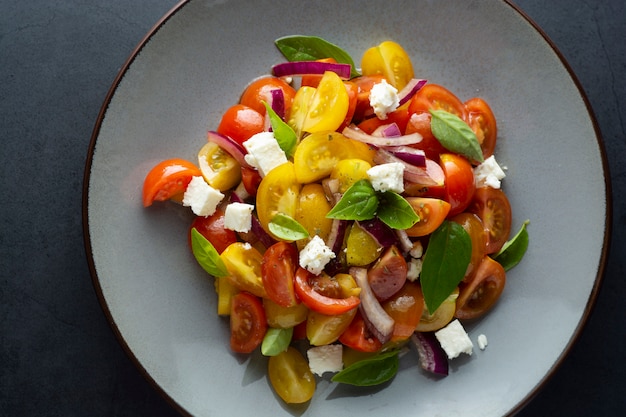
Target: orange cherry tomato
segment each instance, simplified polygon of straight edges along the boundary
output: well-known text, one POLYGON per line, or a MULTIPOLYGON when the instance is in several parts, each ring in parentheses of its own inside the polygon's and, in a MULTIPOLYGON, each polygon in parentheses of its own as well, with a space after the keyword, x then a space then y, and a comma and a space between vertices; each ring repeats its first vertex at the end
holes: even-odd
POLYGON ((464 103, 467 113, 467 123, 475 133, 479 142, 485 159, 492 155, 496 146, 497 134, 497 126, 495 116, 487 102, 481 98, 472 98, 464 103))
POLYGON ((267 325, 262 303, 260 299, 251 294, 244 292, 240 292, 232 297, 230 320, 230 328, 231 332, 230 343, 231 348, 234 352, 243 353, 250 353, 260 345, 264 337, 267 330, 267 325))
POLYGON ((199 216, 195 217, 189 229, 189 239, 191 239, 191 229, 196 228, 196 230, 212 244, 218 253, 222 253, 229 245, 237 241, 237 234, 232 230, 224 228, 224 210, 218 207, 215 212, 215 213, 210 216, 199 216))
POLYGON ((369 268, 367 275, 370 286, 376 297, 380 301, 387 300, 399 291, 405 283, 408 270, 408 266, 401 252, 394 246, 390 246, 380 257, 373 266, 369 268))
POLYGON ((412 207, 417 215, 419 216, 420 220, 410 228, 406 230, 407 235, 411 237, 418 237, 425 236, 431 233, 441 225, 447 216, 450 210, 450 204, 443 200, 434 198, 422 197, 406 197, 406 199, 412 207))
POLYGON ((467 208, 471 201, 475 190, 475 181, 472 167, 468 160, 460 155, 450 153, 440 154, 440 163, 445 175, 445 199, 451 206, 448 216, 452 217, 462 212, 467 208))
POLYGON ((298 253, 296 249, 292 244, 285 242, 278 242, 268 248, 263 255, 263 260, 261 266, 262 281, 268 296, 271 300, 283 307, 291 307, 295 305, 299 302, 296 297, 293 282, 296 268, 298 267, 298 253))
POLYGON ((241 104, 236 104, 227 109, 218 125, 217 132, 221 134, 229 137, 240 144, 242 144, 252 136, 257 133, 264 131, 265 125, 264 116, 256 110, 248 106, 241 104))
POLYGON ((485 254, 485 239, 484 228, 481 220, 473 213, 464 212, 452 217, 451 220, 461 225, 469 235, 472 243, 472 253, 466 274, 463 280, 466 282, 472 279, 485 254))
POLYGON ((420 321, 424 307, 424 301, 421 287, 416 283, 407 281, 400 290, 388 300, 382 304, 383 308, 395 322, 393 331, 390 342, 406 340, 412 335, 420 321))
POLYGON ((284 99, 284 109, 286 115, 291 107, 296 91, 293 87, 281 78, 271 76, 267 76, 256 79, 246 87, 240 99, 240 103, 254 109, 262 115, 265 115, 266 109, 263 102, 270 104, 272 101, 272 90, 277 89, 282 90, 284 99))
POLYGON ((383 345, 368 329, 366 324, 359 310, 357 310, 356 314, 349 326, 342 334, 339 338, 339 341, 346 346, 355 350, 363 352, 376 352, 381 350, 383 345))
POLYGON ((327 296, 315 290, 309 282, 316 276, 305 269, 300 267, 296 272, 295 277, 295 287, 296 293, 300 300, 312 310, 327 315, 336 315, 344 313, 356 307, 360 304, 360 297, 352 295, 346 298, 335 298, 327 296))
POLYGON ((483 315, 493 307, 503 291, 506 281, 506 274, 504 268, 499 263, 488 256, 484 256, 476 271, 471 281, 461 286, 460 293, 456 303, 457 305, 455 316, 460 319, 472 319, 477 318, 483 315))
POLYGON ((418 113, 427 112, 432 109, 435 110, 443 110, 455 114, 463 120, 467 120, 467 111, 463 103, 451 92, 444 87, 436 84, 426 84, 414 95, 409 104, 409 113, 413 114, 418 113))
POLYGON ((163 161, 154 166, 148 173, 144 181, 143 188, 143 203, 144 207, 148 207, 155 201, 164 201, 174 197, 182 195, 185 191, 189 183, 194 176, 201 176, 202 174, 199 168, 194 164, 188 161, 181 159, 175 158, 163 161))
POLYGON ((498 252, 508 239, 511 230, 512 214, 510 203, 506 195, 502 190, 489 187, 481 187, 476 189, 471 203, 468 208, 468 211, 476 214, 482 221, 485 233, 486 253, 490 254, 498 252))
POLYGON ((402 107, 392 112, 387 114, 387 118, 384 120, 382 120, 377 117, 372 117, 367 119, 363 121, 358 124, 359 129, 360 129, 366 133, 370 134, 376 130, 379 126, 387 125, 392 123, 396 123, 401 132, 405 132, 407 128, 409 120, 409 115, 408 111, 406 107, 402 107))

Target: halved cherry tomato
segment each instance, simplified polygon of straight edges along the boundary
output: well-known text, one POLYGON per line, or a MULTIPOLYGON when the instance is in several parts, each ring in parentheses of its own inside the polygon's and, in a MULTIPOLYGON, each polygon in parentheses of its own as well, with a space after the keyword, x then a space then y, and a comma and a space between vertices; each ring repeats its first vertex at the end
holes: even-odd
POLYGON ((495 117, 490 107, 484 99, 476 97, 465 102, 465 107, 467 111, 467 123, 475 133, 481 146, 482 152, 485 159, 492 155, 496 146, 497 134, 497 126, 495 117))
POLYGON ((229 137, 240 144, 242 144, 252 136, 257 133, 264 131, 265 125, 264 115, 250 107, 242 104, 236 104, 227 109, 218 125, 217 132, 221 134, 229 137))
POLYGON ((361 121, 366 113, 372 112, 369 98, 370 92, 373 86, 381 82, 385 77, 380 74, 367 76, 363 75, 352 79, 351 81, 355 83, 357 87, 357 103, 353 119, 356 121, 361 121))
POLYGON ((363 121, 358 124, 359 129, 360 129, 366 133, 370 134, 374 131, 381 126, 386 125, 393 123, 396 123, 401 132, 405 132, 407 128, 410 116, 407 107, 402 107, 392 112, 387 114, 387 119, 382 120, 377 117, 372 117, 367 119, 363 121))
POLYGON ((247 291, 259 297, 266 297, 267 294, 263 284, 262 273, 261 274, 263 256, 257 249, 250 245, 242 242, 235 242, 227 247, 220 255, 229 273, 229 278, 232 284, 242 291, 247 291))
POLYGON ((271 300, 284 307, 291 307, 295 305, 299 302, 296 297, 293 282, 296 268, 298 267, 298 253, 294 246, 286 242, 278 242, 268 248, 263 255, 263 260, 261 265, 262 279, 267 295, 271 300))
POLYGON ((471 203, 468 208, 468 211, 476 214, 482 221, 485 230, 486 254, 497 253, 508 239, 510 233, 512 220, 512 215, 510 203, 506 195, 502 190, 489 187, 478 187, 475 192, 471 203))
POLYGON ((300 267, 296 272, 295 279, 295 287, 296 293, 302 302, 312 310, 327 315, 335 315, 344 313, 356 307, 360 304, 360 298, 354 295, 344 298, 333 298, 322 294, 314 289, 310 284, 310 280, 314 279, 315 275, 305 269, 300 267))
POLYGON ((370 332, 358 308, 356 314, 349 326, 339 337, 339 341, 346 346, 355 350, 362 352, 375 352, 380 351, 383 345, 382 342, 373 335, 370 332))
POLYGON ((154 166, 148 173, 144 181, 143 188, 143 203, 144 207, 148 207, 155 201, 164 201, 183 194, 192 178, 195 176, 201 176, 202 174, 199 168, 194 164, 188 161, 177 158, 163 161, 154 166))
POLYGON ((298 404, 307 402, 311 399, 315 391, 316 385, 316 381, 307 361, 297 349, 290 346, 287 350, 275 356, 270 357, 268 363, 268 375, 272 386, 277 395, 284 401, 289 404, 293 403, 298 404))
POLYGON ((414 74, 413 67, 409 56, 405 50, 398 44, 392 41, 385 41, 377 46, 372 47, 365 51, 361 61, 362 73, 365 75, 373 75, 380 74, 384 76, 390 84, 400 90, 413 78, 414 74))
POLYGON ((451 217, 464 211, 472 200, 475 188, 475 181, 472 167, 468 160, 459 155, 450 153, 440 154, 440 163, 445 175, 445 199, 451 206, 448 216, 451 217))
POLYGON ((345 193, 346 190, 356 182, 362 179, 369 179, 367 172, 372 166, 369 162, 360 159, 352 158, 339 160, 330 173, 330 178, 338 181, 339 193, 345 193))
POLYGON ((240 164, 227 152, 217 144, 213 142, 207 142, 201 149, 198 154, 198 163, 203 176, 208 184, 221 191, 224 191, 234 187, 241 181, 241 173, 240 164))
POLYGON ((224 228, 224 210, 218 206, 215 213, 210 216, 199 216, 195 217, 189 229, 189 242, 191 238, 191 229, 196 228, 198 232, 212 244, 218 253, 222 253, 229 245, 237 241, 237 234, 232 230, 224 228))
POLYGON ((349 108, 349 98, 348 93, 344 84, 340 77, 335 73, 327 70, 324 74, 311 100, 308 105, 308 110, 302 128, 303 131, 311 133, 325 131, 335 131, 344 121, 349 108))
POLYGON ((277 328, 290 328, 306 321, 309 310, 307 306, 302 303, 299 303, 291 307, 283 307, 277 304, 268 298, 263 298, 263 306, 265 310, 267 322, 270 327, 277 328))
POLYGON ((422 316, 419 323, 416 328, 416 331, 423 332, 435 331, 440 329, 447 325, 454 317, 456 309, 456 301, 459 295, 459 290, 457 287, 451 295, 446 298, 443 302, 431 315, 428 311, 426 307, 423 309, 422 316))
POLYGON ((246 192, 252 196, 256 196, 258 188, 262 178, 258 170, 249 167, 241 166, 241 178, 246 192))
POLYGON ((269 223, 278 212, 294 218, 296 214, 297 204, 301 186, 296 179, 296 174, 293 163, 287 162, 270 171, 262 180, 258 188, 256 202, 257 215, 264 230, 273 235, 269 229, 269 223))
POLYGON ((282 90, 284 101, 284 106, 285 114, 289 113, 296 91, 293 87, 281 78, 270 76, 264 76, 253 81, 246 87, 240 99, 240 103, 254 109, 262 115, 265 115, 266 109, 263 102, 270 104, 272 103, 272 95, 271 91, 277 89, 282 90))
POLYGON ((348 327, 353 319, 358 309, 354 308, 342 314, 329 315, 323 314, 312 310, 308 312, 306 328, 306 336, 312 346, 318 346, 327 345, 335 342, 348 327))
POLYGON ((390 341, 394 342, 406 340, 412 335, 420 321, 424 307, 424 300, 421 288, 417 283, 407 281, 400 290, 388 300, 382 304, 383 309, 394 319, 394 329, 390 341))
POLYGON ((303 128, 307 113, 308 113, 310 104, 316 92, 316 88, 308 86, 303 86, 298 89, 295 96, 290 110, 286 116, 286 122, 295 132, 298 138, 302 137, 303 133, 303 128))
POLYGON ((464 120, 467 120, 467 111, 464 105, 458 98, 458 97, 444 87, 436 84, 426 84, 414 95, 409 104, 409 114, 427 112, 430 110, 443 110, 454 114, 464 120))
POLYGON ((377 260, 382 250, 382 247, 374 237, 366 231, 355 221, 350 228, 346 238, 345 247, 346 262, 348 266, 366 266, 377 260))
MULTIPOLYGON (((332 227, 332 219, 327 218, 326 215, 332 208, 327 198, 322 185, 318 183, 305 184, 301 189, 298 199, 295 218, 309 233, 310 236, 319 235, 325 242, 329 235, 332 227)), ((296 243, 301 250, 308 241, 305 240, 301 240, 296 243)))
POLYGON ((400 290, 406 281, 408 266, 402 254, 396 247, 392 245, 383 253, 373 266, 369 268, 367 275, 370 286, 376 297, 380 301, 384 301, 390 298, 400 290))
POLYGON ((230 327, 231 333, 230 344, 232 351, 240 353, 250 353, 260 345, 264 337, 267 330, 267 325, 264 310, 260 299, 251 294, 244 292, 240 292, 232 297, 230 320, 230 327))
POLYGON ((427 157, 435 161, 439 161, 439 155, 447 151, 435 137, 432 133, 431 128, 431 114, 425 111, 421 111, 417 113, 411 113, 409 110, 409 116, 405 131, 406 134, 410 134, 416 132, 422 136, 422 141, 411 146, 424 151, 427 157))
POLYGON ((506 274, 504 268, 499 263, 488 256, 484 256, 482 261, 479 265, 475 274, 471 281, 461 286, 460 293, 457 302, 457 306, 455 316, 460 319, 473 319, 481 316, 491 309, 499 298, 504 288, 506 281, 506 274))
POLYGON ((406 197, 406 199, 412 207, 415 212, 419 217, 419 221, 410 228, 406 230, 407 235, 411 237, 419 237, 428 235, 438 228, 446 218, 450 210, 450 204, 443 200, 434 198, 422 197, 406 197))
POLYGON ((452 217, 451 220, 459 224, 463 227, 470 237, 472 245, 472 253, 469 265, 463 281, 466 282, 471 280, 483 258, 485 254, 485 239, 484 228, 481 220, 473 213, 464 212, 452 217))
POLYGON ((349 81, 344 81, 344 85, 345 85, 348 96, 348 109, 344 119, 340 126, 337 129, 337 131, 341 131, 352 122, 356 110, 357 102, 358 89, 357 85, 353 82, 349 81))

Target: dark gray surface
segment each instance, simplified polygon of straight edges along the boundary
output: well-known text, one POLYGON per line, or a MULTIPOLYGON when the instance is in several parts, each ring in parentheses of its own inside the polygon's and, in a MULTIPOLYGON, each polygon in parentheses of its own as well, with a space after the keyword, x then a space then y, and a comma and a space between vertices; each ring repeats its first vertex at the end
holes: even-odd
MULTIPOLYGON (((82 178, 91 132, 106 93, 122 64, 152 25, 177 2, 173 0, 54 0, 0 1, 0 166, 3 202, 0 206, 0 416, 173 416, 177 414, 136 369, 118 343, 100 307, 91 282, 83 244, 81 209, 82 178)), ((622 162, 626 156, 624 120, 626 116, 626 8, 622 0, 589 1, 577 0, 550 1, 522 0, 515 2, 549 35, 569 63, 587 95, 603 135, 611 171, 613 190, 613 227, 612 246, 604 281, 592 316, 569 355, 535 399, 522 410, 520 416, 617 416, 626 409, 626 315, 623 308, 626 285, 624 230, 626 226, 626 170, 622 162)))

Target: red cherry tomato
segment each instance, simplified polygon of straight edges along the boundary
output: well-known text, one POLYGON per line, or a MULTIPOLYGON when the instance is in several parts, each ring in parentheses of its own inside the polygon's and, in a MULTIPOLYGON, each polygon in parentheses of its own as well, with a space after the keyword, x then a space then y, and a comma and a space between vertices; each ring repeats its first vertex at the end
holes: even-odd
POLYGON ((144 207, 150 206, 155 201, 164 201, 184 193, 189 183, 194 176, 201 176, 202 174, 199 168, 194 164, 188 161, 181 159, 175 158, 163 161, 154 166, 149 172, 144 180, 143 189, 143 203, 144 207))
POLYGON ((431 233, 441 225, 447 216, 450 210, 450 204, 443 200, 434 198, 420 197, 406 197, 406 199, 412 207, 415 212, 419 217, 419 221, 410 228, 406 230, 407 235, 413 237, 418 237, 425 236, 431 233))
POLYGON ((344 81, 345 88, 348 94, 348 101, 349 99, 348 110, 346 116, 343 122, 336 131, 340 132, 351 123, 355 113, 357 104, 357 100, 358 88, 354 82, 348 81, 344 81))
POLYGON ((360 299, 356 296, 350 296, 346 298, 334 298, 324 295, 317 291, 310 285, 309 280, 316 276, 305 269, 300 267, 296 272, 295 277, 295 286, 296 294, 303 303, 312 310, 328 315, 336 315, 344 313, 356 307, 360 304, 360 299))
POLYGON ((371 110, 369 99, 369 95, 371 90, 374 85, 380 83, 385 77, 379 74, 379 75, 360 76, 351 80, 357 85, 357 102, 354 116, 354 120, 358 122, 363 119, 364 115, 371 110))
POLYGON ((495 116, 486 101, 481 98, 472 98, 464 103, 467 113, 467 123, 475 133, 479 142, 485 159, 492 155, 496 146, 497 134, 497 128, 495 116))
POLYGON ((240 353, 250 353, 260 345, 264 337, 267 330, 267 325, 262 303, 259 298, 246 292, 240 292, 232 297, 230 320, 230 327, 231 331, 230 344, 232 351, 240 353))
POLYGON ((451 220, 461 225, 469 235, 472 243, 472 253, 467 271, 463 281, 466 282, 470 281, 474 275, 485 254, 485 239, 484 228, 481 220, 474 213, 464 212, 452 217, 451 220))
POLYGON ((217 208, 214 214, 210 216, 197 216, 193 221, 189 229, 189 240, 191 235, 191 229, 196 228, 198 232, 208 240, 214 247, 218 253, 222 253, 230 244, 237 241, 237 234, 232 230, 224 228, 224 212, 221 208, 217 208))
POLYGON ((439 154, 447 152, 447 151, 435 137, 432 133, 431 128, 431 114, 425 111, 421 111, 417 113, 410 113, 410 110, 405 131, 406 134, 410 134, 416 132, 422 136, 422 140, 418 143, 411 146, 423 150, 428 158, 438 162, 439 158, 439 154))
POLYGON ((262 178, 260 174, 257 169, 241 166, 241 175, 243 184, 246 192, 252 196, 256 196, 257 191, 262 178))
POLYGON ((407 281, 400 290, 388 300, 382 304, 383 309, 394 319, 394 327, 390 342, 406 340, 412 335, 420 321, 424 308, 424 301, 421 287, 416 283, 407 281))
POLYGON ((476 189, 473 199, 467 210, 477 215, 482 221, 485 232, 486 254, 497 253, 508 239, 510 233, 512 220, 512 213, 510 203, 506 195, 502 190, 489 187, 481 187, 476 189))
POLYGON ((427 112, 430 110, 443 110, 455 114, 463 120, 467 120, 467 111, 463 103, 451 92, 442 86, 435 84, 426 84, 412 98, 409 105, 409 114, 427 112))
POLYGON ((504 268, 497 262, 488 256, 484 256, 474 276, 470 282, 462 285, 456 302, 457 308, 454 316, 460 319, 472 319, 477 318, 483 315, 493 307, 503 291, 506 281, 506 274, 504 268))
POLYGON ((257 133, 264 131, 265 123, 264 116, 256 110, 248 106, 241 104, 236 104, 227 109, 223 115, 216 132, 229 137, 240 144, 242 144, 252 136, 257 133))
POLYGON ((359 129, 363 130, 366 133, 370 134, 376 130, 379 126, 387 125, 392 123, 396 123, 401 132, 405 132, 409 119, 409 115, 408 111, 405 107, 401 107, 393 112, 387 114, 387 118, 384 120, 382 120, 377 117, 372 117, 365 120, 358 124, 359 129))
POLYGON ((356 314, 349 326, 342 334, 339 338, 339 341, 344 345, 355 350, 363 352, 376 352, 382 349, 383 344, 369 331, 365 322, 359 310, 357 310, 356 314))
POLYGON ((263 102, 270 104, 272 99, 272 90, 277 89, 282 90, 284 99, 284 109, 286 115, 291 107, 296 90, 284 80, 280 78, 272 76, 267 76, 255 80, 247 86, 240 99, 240 104, 250 107, 260 113, 261 115, 265 115, 266 109, 263 102))
POLYGON ((298 303, 294 289, 294 278, 295 272, 298 267, 298 252, 292 244, 285 242, 278 242, 267 249, 264 254, 261 269, 263 284, 266 290, 268 297, 277 304, 283 307, 292 307, 298 303))
POLYGON ((451 217, 464 211, 468 206, 472 200, 475 188, 475 181, 472 167, 468 160, 461 156, 450 153, 440 154, 440 163, 445 175, 445 199, 451 206, 448 216, 451 217))
POLYGON ((379 301, 387 300, 401 289, 406 280, 408 269, 407 263, 399 250, 394 245, 387 249, 368 271, 368 280, 372 290, 379 301))

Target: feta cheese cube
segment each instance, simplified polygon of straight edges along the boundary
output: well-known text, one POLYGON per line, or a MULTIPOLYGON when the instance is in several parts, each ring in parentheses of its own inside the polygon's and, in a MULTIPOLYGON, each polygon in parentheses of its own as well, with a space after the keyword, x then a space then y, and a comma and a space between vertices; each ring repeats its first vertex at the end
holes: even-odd
POLYGON ((496 189, 500 188, 502 179, 505 178, 505 174, 503 170, 496 161, 493 155, 486 159, 474 169, 475 183, 476 187, 483 187, 488 186, 496 189))
POLYGON ((387 114, 396 110, 399 105, 398 89, 387 83, 386 79, 381 82, 374 85, 370 91, 369 99, 370 105, 373 109, 377 117, 382 120, 387 120, 387 114))
POLYGON ((404 191, 404 173, 405 165, 399 162, 392 162, 374 166, 367 171, 368 176, 374 189, 381 192, 390 191, 401 193, 404 191))
POLYGON ((224 221, 224 228, 236 231, 237 232, 249 232, 252 225, 252 212, 255 206, 248 204, 235 202, 228 205, 225 210, 224 221))
POLYGON ((320 376, 321 376, 326 372, 338 372, 343 369, 342 354, 342 344, 331 344, 333 345, 328 345, 313 347, 307 350, 307 355, 310 371, 320 376))
POLYGON ((477 343, 479 348, 482 350, 484 350, 488 344, 488 342, 487 338, 484 334, 480 334, 477 339, 477 343))
POLYGON ((462 353, 471 355, 473 351, 473 344, 471 340, 458 319, 455 319, 445 327, 434 333, 441 346, 446 353, 449 359, 453 359, 457 357, 462 353))
POLYGON ((423 264, 421 259, 417 259, 413 258, 408 263, 407 279, 412 282, 413 282, 417 281, 421 273, 423 264))
POLYGON ((299 257, 299 263, 301 267, 318 276, 323 270, 326 265, 331 259, 335 258, 335 253, 323 242, 325 241, 316 234, 300 252, 299 257))
POLYGON ((199 216, 209 216, 214 213, 218 205, 224 197, 224 194, 207 184, 202 176, 194 176, 188 185, 183 197, 183 205, 186 206, 191 207, 193 213, 199 216))
POLYGON ((245 154, 245 160, 252 166, 257 167, 262 178, 274 168, 288 161, 284 152, 280 147, 272 132, 261 132, 254 135, 242 144, 249 154, 245 154))

